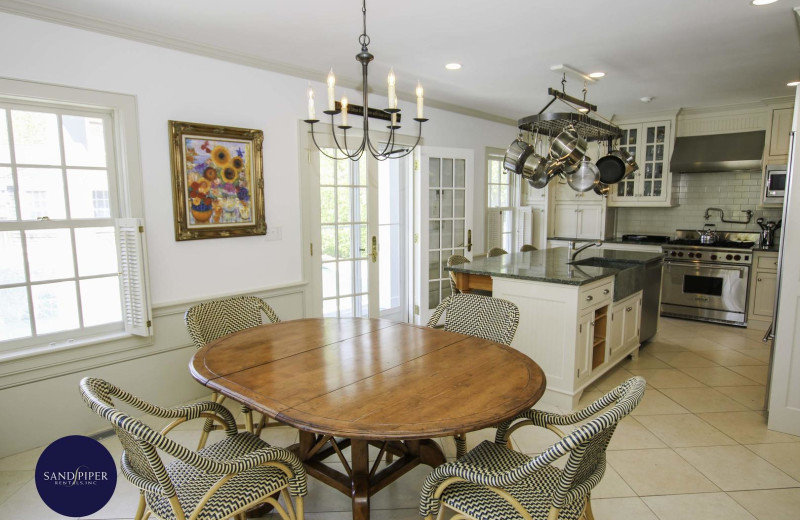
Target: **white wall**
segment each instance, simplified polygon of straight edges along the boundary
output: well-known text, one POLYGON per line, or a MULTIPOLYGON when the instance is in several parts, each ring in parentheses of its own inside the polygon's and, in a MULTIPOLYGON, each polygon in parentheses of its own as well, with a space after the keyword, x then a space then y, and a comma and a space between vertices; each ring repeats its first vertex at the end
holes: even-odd
MULTIPOLYGON (((0 72, 4 77, 129 94, 137 97, 152 301, 155 308, 170 308, 172 318, 155 322, 156 342, 149 356, 101 369, 99 373, 117 377, 132 390, 167 405, 207 393, 191 379, 187 370, 188 342, 179 314, 193 302, 221 295, 268 291, 273 287, 302 281, 302 227, 298 156, 298 122, 305 117, 306 80, 41 21, 0 13, 0 72), (281 228, 282 241, 267 241, 263 236, 175 242, 167 120, 175 120, 259 129, 264 130, 264 168, 266 225, 281 228)), ((97 423, 83 423, 72 416, 81 405, 75 382, 97 364, 88 360, 67 374, 0 390, 0 407, 15 420, 5 421, 0 434, 0 457, 47 442, 40 434, 32 436, 25 415, 51 413, 44 432, 51 440, 67 434, 84 433, 97 429, 97 423)), ((485 146, 506 148, 517 132, 513 127, 426 107, 425 145, 473 148, 476 166, 474 243, 478 252, 484 249, 485 146)), ((323 99, 324 85, 316 82, 317 100, 323 99)), ((400 102, 406 113, 413 113, 414 105, 400 102)), ((350 99, 357 99, 355 92, 347 92, 350 99)), ((289 313, 303 312, 293 306, 289 313)), ((374 106, 386 100, 376 99, 374 106)))

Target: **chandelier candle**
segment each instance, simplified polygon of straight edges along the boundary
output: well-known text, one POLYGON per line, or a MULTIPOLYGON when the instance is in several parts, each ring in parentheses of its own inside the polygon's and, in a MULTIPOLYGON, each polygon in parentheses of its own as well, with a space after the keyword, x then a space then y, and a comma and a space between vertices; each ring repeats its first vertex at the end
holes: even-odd
POLYGON ((389 73, 388 78, 388 102, 389 108, 393 109, 397 108, 397 101, 395 85, 396 85, 396 80, 395 75, 392 68, 389 73))
POLYGON ((315 120, 315 108, 314 93, 313 88, 309 85, 307 89, 308 101, 308 120, 315 120))
POLYGON ((378 160, 383 160, 403 157, 410 154, 421 141, 422 124, 428 120, 422 117, 423 109, 422 87, 419 81, 416 89, 417 101, 417 117, 413 119, 418 122, 419 127, 416 142, 412 146, 397 144, 395 131, 401 127, 397 123, 401 120, 396 91, 396 76, 391 68, 387 79, 388 93, 388 107, 383 109, 369 107, 368 65, 375 58, 368 50, 370 39, 366 31, 366 0, 362 1, 363 32, 358 39, 362 50, 355 56, 362 69, 362 80, 361 91, 364 106, 352 105, 354 115, 363 114, 363 128, 359 143, 347 142, 347 130, 351 128, 348 124, 348 101, 346 97, 341 98, 340 109, 336 109, 335 94, 335 79, 332 68, 327 77, 328 108, 323 111, 325 115, 330 116, 331 132, 337 150, 336 154, 331 155, 317 143, 314 125, 320 121, 315 117, 314 96, 309 84, 308 95, 308 119, 303 120, 310 125, 311 136, 315 146, 325 156, 334 160, 348 159, 356 162, 367 152, 378 160), (369 123, 370 115, 374 118, 389 121, 388 134, 381 136, 381 142, 376 144, 372 141, 369 134, 369 123), (341 135, 337 135, 335 120, 335 115, 340 115, 340 125, 341 135))
POLYGON ((416 88, 417 104, 417 119, 423 119, 423 92, 424 94, 423 88, 419 80, 416 88))
POLYGON ((347 122, 348 100, 346 96, 343 96, 341 100, 341 123, 340 128, 348 127, 347 122))
MULTIPOLYGON (((335 111, 335 94, 334 90, 335 84, 335 78, 332 68, 327 76, 328 96, 328 111, 335 111)), ((313 117, 308 119, 314 119, 313 117)))

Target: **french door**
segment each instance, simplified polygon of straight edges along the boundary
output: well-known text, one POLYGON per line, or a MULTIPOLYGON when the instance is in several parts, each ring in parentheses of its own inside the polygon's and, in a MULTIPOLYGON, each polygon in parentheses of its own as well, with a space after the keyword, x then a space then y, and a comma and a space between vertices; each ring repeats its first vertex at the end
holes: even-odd
POLYGON ((410 160, 403 158, 379 162, 367 153, 357 161, 332 159, 344 157, 333 145, 318 137, 322 152, 311 146, 309 153, 310 170, 306 214, 310 216, 310 240, 307 253, 310 260, 309 278, 311 282, 312 315, 328 317, 381 317, 398 321, 408 321, 408 279, 407 274, 410 234, 408 225, 409 205, 408 189, 410 174, 410 160))
POLYGON ((450 255, 457 254, 472 259, 473 202, 473 151, 466 149, 420 147, 415 172, 415 192, 416 204, 415 233, 419 239, 415 244, 415 323, 425 324, 438 304, 451 294, 449 274, 444 268, 450 255))

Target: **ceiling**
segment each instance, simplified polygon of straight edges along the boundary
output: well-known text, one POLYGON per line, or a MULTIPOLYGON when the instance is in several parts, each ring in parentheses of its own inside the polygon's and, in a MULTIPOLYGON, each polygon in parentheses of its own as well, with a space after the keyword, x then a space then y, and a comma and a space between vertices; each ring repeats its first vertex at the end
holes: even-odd
MULTIPOLYGON (((411 101, 417 80, 424 84, 426 104, 476 112, 494 119, 514 120, 539 111, 548 100, 547 87, 560 87, 561 74, 549 70, 552 65, 567 64, 584 72, 603 71, 608 75, 588 88, 588 98, 604 116, 736 104, 793 95, 786 82, 800 79, 800 40, 793 10, 800 0, 781 0, 769 6, 753 7, 748 0, 507 0, 499 3, 482 0, 406 0, 390 2, 371 0, 367 3, 367 31, 375 59, 370 66, 370 88, 382 94, 390 65, 398 77, 398 97, 411 101), (464 64, 460 71, 447 71, 443 66, 450 61, 464 64), (647 105, 639 101, 644 95, 655 98, 647 105)), ((360 0, 235 0, 229 3, 209 0, 44 0, 28 1, 0 0, 2 10, 222 58, 321 81, 332 66, 339 85, 354 86, 360 82, 360 67, 353 57, 360 49, 357 39, 362 29, 360 0)), ((584 82, 568 76, 567 93, 580 98, 584 82)), ((304 93, 298 93, 298 113, 305 111, 304 93)))

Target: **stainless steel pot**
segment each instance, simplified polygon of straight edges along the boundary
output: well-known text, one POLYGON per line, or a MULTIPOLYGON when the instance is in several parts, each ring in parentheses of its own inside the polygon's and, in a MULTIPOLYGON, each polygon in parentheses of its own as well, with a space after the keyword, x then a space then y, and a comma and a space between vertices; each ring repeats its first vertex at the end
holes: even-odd
POLYGON ((577 165, 585 155, 587 147, 587 141, 579 136, 574 127, 568 127, 558 134, 551 143, 549 153, 550 158, 568 165, 577 165))
POLYGON ((607 196, 610 192, 610 186, 598 181, 598 183, 594 186, 593 191, 597 194, 603 196, 607 196))
POLYGON ((583 192, 589 191, 595 187, 599 181, 600 173, 597 166, 593 164, 588 156, 584 156, 575 172, 566 175, 567 182, 572 189, 576 191, 583 192))
POLYGON ((527 157, 523 166, 522 175, 529 183, 533 187, 537 189, 541 189, 545 187, 549 181, 546 169, 547 159, 535 153, 533 153, 527 157))
POLYGON ((701 244, 705 244, 708 245, 716 243, 718 239, 715 229, 707 228, 709 229, 700 230, 697 232, 701 235, 699 237, 701 244))
POLYGON ((534 149, 531 145, 519 138, 516 138, 511 144, 506 151, 503 162, 503 167, 507 173, 522 174, 523 167, 525 162, 530 155, 534 153, 534 149))
POLYGON ((626 164, 626 172, 623 178, 629 178, 639 168, 636 162, 635 157, 625 150, 616 150, 617 154, 626 164))

